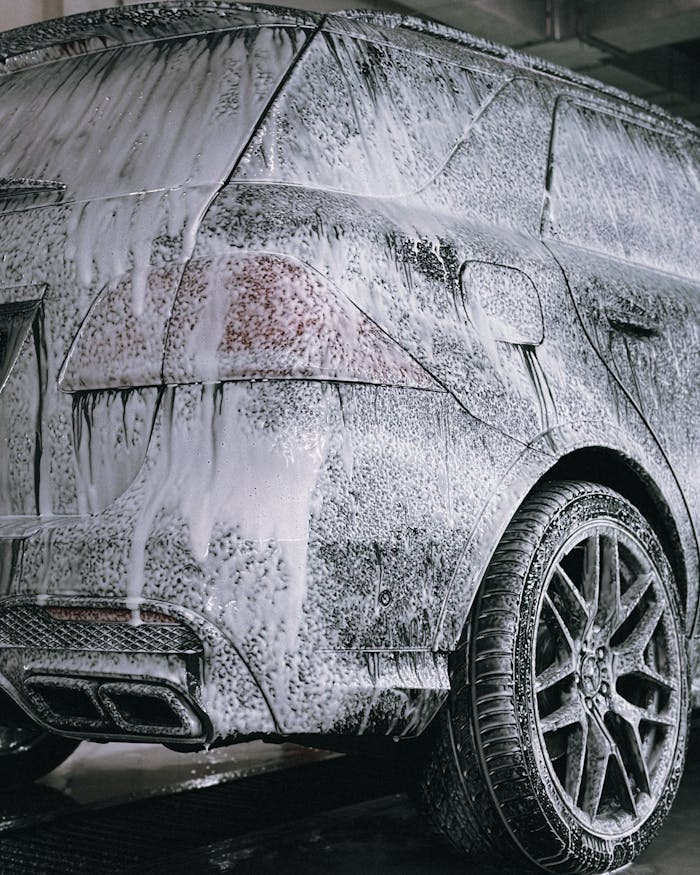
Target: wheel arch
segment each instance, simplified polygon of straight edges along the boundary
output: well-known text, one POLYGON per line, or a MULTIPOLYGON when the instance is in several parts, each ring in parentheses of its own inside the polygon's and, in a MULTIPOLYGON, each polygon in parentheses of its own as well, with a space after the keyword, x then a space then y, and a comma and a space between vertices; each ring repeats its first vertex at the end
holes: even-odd
POLYGON ((633 504, 648 521, 659 539, 673 569, 685 618, 688 611, 689 583, 685 551, 676 519, 661 490, 648 472, 635 460, 615 450, 600 446, 591 446, 575 450, 559 459, 534 485, 529 494, 549 480, 578 479, 587 480, 613 489, 633 504))
POLYGON ((629 451, 629 444, 616 447, 587 440, 577 446, 571 446, 557 457, 546 460, 523 454, 502 482, 497 493, 489 499, 465 549, 445 600, 433 643, 433 650, 452 651, 457 646, 490 561, 508 524, 523 502, 539 487, 552 480, 586 480, 615 490, 632 503, 647 520, 657 535, 671 563, 679 588, 679 599, 687 636, 694 630, 698 593, 693 583, 698 560, 698 546, 687 505, 667 464, 646 466, 641 460, 654 458, 641 450, 633 455, 629 451), (503 501, 507 495, 513 503, 503 501))

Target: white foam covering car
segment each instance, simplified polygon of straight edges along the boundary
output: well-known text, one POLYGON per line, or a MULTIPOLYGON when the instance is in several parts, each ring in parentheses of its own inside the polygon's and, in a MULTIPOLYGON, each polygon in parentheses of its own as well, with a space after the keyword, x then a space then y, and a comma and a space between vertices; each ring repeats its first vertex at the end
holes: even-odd
POLYGON ((653 838, 674 797, 683 766, 693 681, 698 675, 698 526, 700 522, 700 142, 697 129, 629 95, 436 24, 395 15, 355 12, 324 15, 206 0, 114 8, 0 34, 0 696, 0 783, 6 787, 45 773, 84 739, 154 741, 185 750, 261 737, 342 746, 351 738, 422 739, 415 775, 428 817, 460 850, 559 872, 598 872, 627 863, 653 838))

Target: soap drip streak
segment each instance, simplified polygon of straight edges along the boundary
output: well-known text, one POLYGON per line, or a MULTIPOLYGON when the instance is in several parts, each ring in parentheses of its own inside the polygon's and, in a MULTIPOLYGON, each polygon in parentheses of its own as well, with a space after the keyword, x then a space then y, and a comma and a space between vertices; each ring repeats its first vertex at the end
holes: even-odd
POLYGON ((34 468, 34 496, 36 512, 40 516, 43 509, 48 507, 45 494, 48 475, 46 468, 46 458, 44 452, 44 432, 45 418, 44 414, 45 402, 48 385, 48 353, 45 338, 43 304, 40 304, 32 324, 32 334, 36 357, 38 386, 36 409, 34 468))
POLYGON ((556 425, 558 418, 558 411, 545 373, 538 359, 535 347, 527 345, 516 345, 520 352, 529 378, 534 389, 538 405, 539 416, 542 430, 551 449, 556 450, 550 434, 551 429, 556 425))
MULTIPOLYGON (((170 478, 172 455, 170 441, 166 440, 160 450, 157 464, 161 476, 156 479, 159 485, 140 509, 133 531, 127 583, 127 597, 132 604, 142 598, 146 555, 146 545, 151 532, 156 515, 163 505, 163 501, 171 488, 170 478)), ((174 402, 174 390, 170 387, 166 387, 160 400, 166 434, 171 435, 172 429, 174 402)))

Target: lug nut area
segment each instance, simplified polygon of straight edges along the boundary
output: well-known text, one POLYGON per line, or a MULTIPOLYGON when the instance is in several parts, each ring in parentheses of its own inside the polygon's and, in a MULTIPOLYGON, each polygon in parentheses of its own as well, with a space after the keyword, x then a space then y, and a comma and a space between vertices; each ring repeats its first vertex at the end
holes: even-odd
POLYGON ((574 681, 582 696, 587 707, 592 707, 596 704, 604 708, 611 693, 611 669, 608 648, 603 645, 595 645, 587 640, 580 651, 578 668, 574 675, 574 681))

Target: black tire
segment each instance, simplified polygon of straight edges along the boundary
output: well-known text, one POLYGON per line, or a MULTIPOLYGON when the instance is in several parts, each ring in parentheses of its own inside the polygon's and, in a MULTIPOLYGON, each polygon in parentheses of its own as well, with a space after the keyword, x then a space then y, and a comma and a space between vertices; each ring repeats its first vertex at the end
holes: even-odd
POLYGON ((437 721, 420 788, 423 804, 435 828, 466 854, 552 872, 601 872, 627 864, 652 840, 673 802, 683 768, 687 736, 689 703, 686 649, 677 590, 670 564, 651 526, 629 502, 610 489, 586 482, 568 481, 543 485, 524 502, 506 531, 490 563, 460 645, 451 660, 451 694, 437 721))
POLYGON ((31 721, 17 705, 5 694, 0 691, 0 792, 29 783, 51 771, 68 758, 79 745, 79 741, 60 737, 48 732, 31 721))

